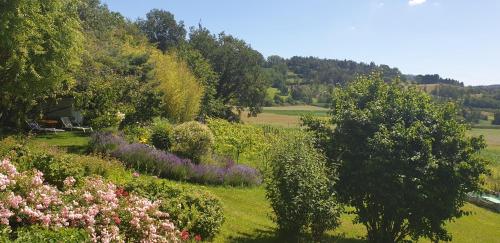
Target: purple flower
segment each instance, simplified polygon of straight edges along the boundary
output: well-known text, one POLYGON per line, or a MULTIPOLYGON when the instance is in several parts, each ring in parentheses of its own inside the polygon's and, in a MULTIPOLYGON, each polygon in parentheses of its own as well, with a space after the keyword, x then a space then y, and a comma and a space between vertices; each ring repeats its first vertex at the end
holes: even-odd
POLYGON ((160 150, 148 145, 139 143, 128 144, 123 137, 109 133, 97 133, 93 135, 90 143, 93 151, 107 154, 120 160, 128 167, 138 171, 152 174, 161 177, 178 180, 188 181, 207 184, 223 184, 241 186, 257 185, 262 182, 260 174, 256 169, 242 165, 236 165, 234 161, 228 158, 222 158, 220 165, 196 164, 188 159, 181 158, 171 153, 160 150))

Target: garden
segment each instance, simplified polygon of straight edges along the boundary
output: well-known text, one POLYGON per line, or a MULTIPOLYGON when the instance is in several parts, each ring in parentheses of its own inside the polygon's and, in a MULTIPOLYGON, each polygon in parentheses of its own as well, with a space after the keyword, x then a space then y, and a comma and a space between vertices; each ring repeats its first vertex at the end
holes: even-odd
POLYGON ((399 78, 399 70, 383 65, 350 63, 355 69, 342 71, 343 62, 328 61, 337 71, 328 73, 341 77, 336 84, 314 84, 311 68, 322 61, 297 57, 287 60, 275 56, 267 59, 244 41, 226 33, 214 34, 200 24, 188 29, 168 11, 153 9, 143 18, 132 21, 109 9, 98 0, 65 1, 0 1, 0 193, 0 242, 370 242, 377 243, 454 241, 459 242, 496 242, 500 237, 500 214, 471 203, 471 195, 497 195, 500 189, 499 129, 494 124, 485 129, 471 128, 459 102, 434 98, 411 83, 399 78), (301 76, 287 69, 287 65, 301 71, 301 76), (293 87, 288 96, 289 78, 293 87), (274 103, 281 106, 262 107, 274 103))
MULTIPOLYGON (((18 242, 57 239, 65 241, 157 241, 272 242, 289 240, 290 232, 300 232, 296 237, 302 241, 334 241, 347 242, 364 240, 367 232, 356 220, 354 207, 342 202, 336 188, 331 187, 333 179, 339 183, 339 178, 332 178, 328 166, 328 147, 319 147, 329 143, 322 134, 331 131, 324 119, 306 115, 301 117, 303 129, 248 125, 210 118, 203 123, 193 121, 174 124, 163 118, 156 118, 148 124, 132 124, 119 129, 106 129, 92 133, 70 132, 7 136, 1 141, 0 152, 3 159, 1 166, 2 182, 2 212, 3 236, 5 240, 13 239, 18 242)), ((495 223, 500 217, 497 213, 466 203, 459 207, 468 215, 443 225, 457 242, 468 242, 472 239, 482 239, 487 242, 498 237, 495 223)), ((490 146, 481 156, 490 160, 496 156, 496 138, 489 131, 472 130, 473 135, 486 134, 486 140, 490 146)), ((485 189, 496 190, 498 179, 493 172, 486 180, 485 189)), ((490 165, 494 172, 498 165, 494 163, 490 165)))

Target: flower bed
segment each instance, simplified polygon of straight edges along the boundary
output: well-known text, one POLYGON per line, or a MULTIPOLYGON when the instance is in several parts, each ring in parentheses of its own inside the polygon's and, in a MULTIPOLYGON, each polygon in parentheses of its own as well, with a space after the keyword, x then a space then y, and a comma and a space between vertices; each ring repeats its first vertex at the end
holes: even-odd
POLYGON ((0 228, 1 232, 12 231, 34 225, 40 225, 46 228, 60 228, 64 227, 85 229, 93 242, 108 242, 112 241, 123 242, 179 242, 183 236, 169 218, 169 214, 160 210, 161 201, 151 201, 134 193, 130 193, 112 183, 108 183, 97 177, 87 177, 79 187, 74 187, 75 179, 69 176, 64 182, 64 187, 61 191, 57 187, 45 184, 43 173, 37 170, 30 170, 20 173, 10 161, 6 159, 0 163, 0 228))
POLYGON ((90 146, 94 152, 107 154, 120 160, 129 167, 139 171, 156 175, 160 177, 183 181, 187 181, 205 184, 221 184, 239 186, 246 186, 257 185, 261 183, 261 177, 257 170, 243 165, 236 165, 232 160, 228 160, 218 165, 196 164, 191 162, 191 160, 181 158, 171 153, 165 152, 148 145, 137 143, 128 143, 122 137, 109 133, 97 133, 92 136, 90 146))

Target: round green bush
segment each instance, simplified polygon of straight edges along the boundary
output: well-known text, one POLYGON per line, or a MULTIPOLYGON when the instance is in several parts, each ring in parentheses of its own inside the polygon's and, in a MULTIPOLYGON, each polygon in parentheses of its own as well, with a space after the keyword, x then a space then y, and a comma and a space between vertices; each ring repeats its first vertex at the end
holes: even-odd
POLYGON ((198 122, 193 121, 181 124, 175 127, 172 132, 172 150, 173 152, 190 159, 195 163, 199 163, 202 157, 210 153, 214 145, 214 137, 212 133, 208 127, 198 122))
POLYGON ((152 145, 156 147, 158 149, 165 150, 169 150, 172 144, 171 139, 173 128, 173 127, 167 120, 159 119, 154 121, 152 125, 150 141, 152 145))

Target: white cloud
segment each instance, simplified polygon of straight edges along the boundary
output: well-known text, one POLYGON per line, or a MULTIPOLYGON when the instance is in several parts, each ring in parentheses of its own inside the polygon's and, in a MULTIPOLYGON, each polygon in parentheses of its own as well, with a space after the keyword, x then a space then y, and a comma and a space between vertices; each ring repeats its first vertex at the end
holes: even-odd
POLYGON ((411 6, 415 6, 423 4, 428 0, 409 0, 408 4, 411 6))

